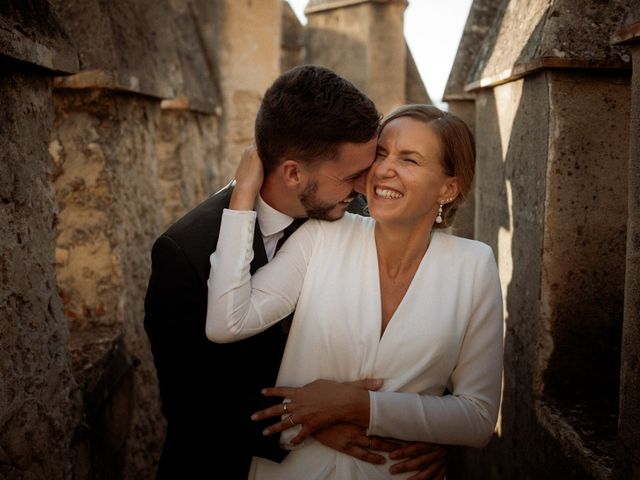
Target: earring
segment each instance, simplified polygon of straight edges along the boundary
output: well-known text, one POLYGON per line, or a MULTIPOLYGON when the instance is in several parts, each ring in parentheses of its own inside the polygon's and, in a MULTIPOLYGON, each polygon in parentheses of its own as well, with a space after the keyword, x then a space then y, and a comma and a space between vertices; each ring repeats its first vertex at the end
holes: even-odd
POLYGON ((438 211, 438 214, 435 220, 436 223, 439 224, 443 222, 442 214, 443 212, 443 203, 440 203, 438 211))
POLYGON ((453 199, 449 198, 439 204, 438 214, 435 220, 436 224, 441 224, 443 221, 442 212, 443 214, 443 205, 446 204, 450 203, 453 199))

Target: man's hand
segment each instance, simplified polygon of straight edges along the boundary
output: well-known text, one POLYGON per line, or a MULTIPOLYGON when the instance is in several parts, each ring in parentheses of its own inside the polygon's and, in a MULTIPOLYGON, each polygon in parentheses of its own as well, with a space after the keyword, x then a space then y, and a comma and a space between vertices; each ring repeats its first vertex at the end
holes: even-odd
POLYGON ((313 437, 326 446, 333 449, 369 463, 376 464, 385 464, 385 459, 383 456, 373 453, 372 450, 391 452, 398 449, 400 444, 392 441, 366 435, 366 429, 352 424, 342 423, 325 428, 314 433, 313 437))
POLYGON ((410 471, 414 471, 421 470, 415 475, 411 476, 408 480, 426 480, 428 479, 441 480, 445 478, 447 467, 446 459, 447 451, 446 447, 436 444, 421 442, 414 442, 398 448, 390 453, 390 458, 394 460, 407 459, 395 464, 390 467, 390 473, 395 474, 410 471))

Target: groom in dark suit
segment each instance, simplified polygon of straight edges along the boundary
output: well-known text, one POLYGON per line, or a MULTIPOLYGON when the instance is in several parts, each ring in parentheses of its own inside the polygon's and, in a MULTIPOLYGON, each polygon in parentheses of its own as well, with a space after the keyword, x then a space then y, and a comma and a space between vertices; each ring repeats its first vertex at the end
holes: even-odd
MULTIPOLYGON (((252 422, 249 415, 271 405, 274 400, 261 396, 260 390, 275 383, 286 340, 286 322, 281 322, 262 333, 237 343, 213 344, 205 336, 209 257, 216 247, 223 208, 228 206, 232 190, 231 184, 205 201, 179 220, 156 241, 152 250, 152 271, 145 302, 145 329, 151 343, 159 381, 163 413, 167 420, 166 438, 157 472, 158 479, 246 479, 252 455, 280 462, 287 453, 278 446, 278 436, 263 436, 262 431, 269 423, 252 422)), ((304 218, 340 219, 350 204, 358 213, 357 192, 363 188, 363 176, 375 157, 379 115, 372 101, 349 82, 327 69, 314 66, 299 66, 279 77, 265 94, 255 125, 256 145, 265 167, 265 181, 255 206, 258 216, 251 273, 269 261, 283 242, 304 218)), ((371 449, 392 449, 393 445, 378 438, 374 446, 362 428, 352 425, 336 425, 317 433, 316 438, 330 447, 371 462, 379 458, 371 449)), ((424 457, 419 465, 414 458, 410 470, 422 468, 433 462, 424 457)))

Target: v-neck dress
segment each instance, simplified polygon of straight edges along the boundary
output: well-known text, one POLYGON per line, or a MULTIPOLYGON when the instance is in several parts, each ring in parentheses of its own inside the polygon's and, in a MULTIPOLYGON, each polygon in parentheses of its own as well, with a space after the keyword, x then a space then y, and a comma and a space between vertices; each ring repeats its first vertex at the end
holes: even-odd
MULTIPOLYGON (((381 391, 370 393, 370 424, 367 434, 399 439, 481 447, 491 438, 497 417, 501 390, 503 326, 502 299, 496 264, 491 249, 485 244, 434 231, 431 242, 406 293, 381 336, 381 298, 373 219, 350 214, 335 222, 309 220, 292 235, 272 261, 251 277, 249 272, 256 212, 224 211, 217 251, 211 256, 207 334, 212 341, 233 342, 261 332, 296 309, 276 385, 298 387, 320 378, 349 382, 365 378, 385 379, 381 391)), ((281 464, 254 457, 249 479, 365 479, 406 478, 411 474, 390 476, 388 456, 386 465, 374 465, 355 459, 310 439, 290 453, 281 464)), ((284 431, 280 440, 285 448, 300 426, 284 431)))

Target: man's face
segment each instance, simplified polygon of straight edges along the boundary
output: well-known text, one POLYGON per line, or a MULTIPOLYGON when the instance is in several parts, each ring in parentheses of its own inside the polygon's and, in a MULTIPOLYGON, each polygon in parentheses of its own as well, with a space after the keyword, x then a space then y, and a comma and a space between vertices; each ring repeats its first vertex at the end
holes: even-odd
POLYGON ((348 206, 357 194, 364 191, 364 178, 375 157, 377 142, 377 133, 367 143, 342 143, 338 148, 335 159, 325 161, 309 170, 309 180, 304 190, 300 195, 300 200, 309 218, 313 218, 332 221, 342 218, 348 206))

